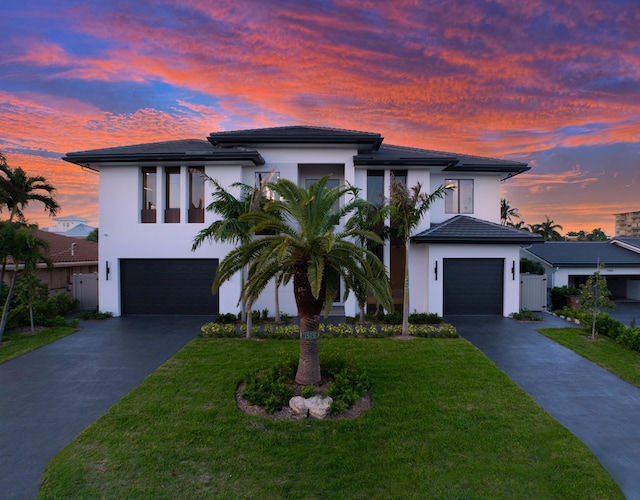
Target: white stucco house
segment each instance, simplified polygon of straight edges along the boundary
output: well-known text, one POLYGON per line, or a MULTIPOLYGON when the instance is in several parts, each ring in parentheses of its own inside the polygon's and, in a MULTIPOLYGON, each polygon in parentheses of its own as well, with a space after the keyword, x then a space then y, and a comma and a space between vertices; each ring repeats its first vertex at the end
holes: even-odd
MULTIPOLYGON (((99 172, 100 310, 121 314, 213 314, 239 311, 240 275, 223 285, 216 297, 210 293, 217 266, 231 248, 229 244, 207 243, 194 252, 190 249, 195 235, 214 221, 215 214, 204 210, 211 200, 212 186, 203 180, 201 171, 225 187, 237 182, 253 185, 270 174, 306 185, 328 174, 335 185, 349 183, 360 188, 362 197, 378 203, 387 194, 392 174, 412 186, 419 182, 428 194, 444 183, 455 185, 456 189, 434 204, 413 237, 410 256, 411 310, 449 314, 509 314, 519 310, 519 246, 537 241, 540 237, 500 225, 500 183, 529 169, 524 163, 384 144, 381 134, 320 127, 292 126, 211 133, 206 140, 189 139, 67 153, 62 159, 99 172)), ((388 243, 382 252, 383 262, 388 266, 395 301, 400 305, 404 259, 401 249, 388 243)), ((292 315, 297 313, 291 285, 280 290, 280 310, 292 315)), ((274 294, 268 289, 254 306, 255 311, 266 308, 273 312, 274 294)), ((335 307, 348 315, 357 315, 357 303, 352 296, 335 307)))
POLYGON ((96 228, 87 225, 88 220, 78 216, 70 215, 72 216, 57 217, 53 219, 57 225, 46 228, 42 228, 42 231, 53 233, 75 238, 84 239, 96 228))

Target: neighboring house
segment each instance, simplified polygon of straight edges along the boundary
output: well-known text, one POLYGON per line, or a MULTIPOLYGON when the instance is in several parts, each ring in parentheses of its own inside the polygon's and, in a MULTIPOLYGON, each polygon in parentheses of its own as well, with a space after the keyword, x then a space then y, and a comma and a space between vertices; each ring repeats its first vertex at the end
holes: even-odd
POLYGON ((56 225, 48 228, 42 228, 43 231, 62 235, 75 238, 80 238, 85 239, 95 228, 87 225, 88 220, 77 216, 67 216, 55 218, 52 220, 56 221, 56 225))
POLYGON ((608 287, 614 299, 627 299, 640 300, 640 238, 616 238, 609 241, 578 242, 548 241, 543 244, 536 244, 522 248, 522 257, 543 263, 547 277, 547 284, 549 288, 565 286, 577 287, 586 282, 587 278, 597 270, 598 266, 602 264, 601 274, 606 277, 608 287))
MULTIPOLYGON (((121 314, 213 314, 239 311, 240 274, 223 285, 216 297, 209 293, 218 263, 234 247, 230 244, 206 243, 193 253, 190 248, 196 234, 215 220, 215 215, 203 209, 211 200, 212 186, 201 178, 203 172, 227 188, 237 181, 256 186, 267 176, 288 178, 305 187, 327 174, 335 185, 348 183, 361 188, 361 196, 377 204, 387 196, 392 174, 410 187, 419 182, 427 194, 444 184, 457 186, 445 199, 436 201, 415 232, 410 252, 411 297, 410 310, 443 314, 509 314, 519 310, 519 245, 541 240, 539 236, 500 225, 500 182, 530 169, 525 163, 406 147, 384 145, 381 134, 319 127, 294 126, 212 133, 207 140, 189 139, 67 153, 62 159, 99 172, 100 280, 100 310, 121 314)), ((401 285, 404 273, 404 249, 387 244, 381 255, 387 265, 396 303, 401 303, 401 285)), ((280 289, 280 309, 289 314, 297 314, 291 283, 280 289)), ((273 314, 274 292, 268 288, 253 307, 257 310, 268 308, 273 314)), ((357 315, 357 304, 352 294, 346 302, 335 304, 348 315, 357 315)))
POLYGON ((51 261, 54 267, 48 268, 44 263, 38 264, 38 278, 49 286, 50 294, 67 293, 73 297, 74 275, 94 276, 98 271, 98 243, 38 230, 36 236, 43 239, 48 243, 47 256, 51 261))

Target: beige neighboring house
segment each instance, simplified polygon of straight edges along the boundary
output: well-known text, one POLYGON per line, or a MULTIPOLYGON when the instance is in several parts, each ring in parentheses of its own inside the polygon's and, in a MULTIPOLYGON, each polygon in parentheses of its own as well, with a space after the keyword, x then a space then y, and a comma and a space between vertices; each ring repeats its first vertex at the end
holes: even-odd
POLYGON ((82 291, 77 288, 82 286, 78 279, 81 274, 86 282, 93 281, 97 283, 98 263, 98 243, 39 230, 36 230, 36 236, 46 241, 48 245, 47 255, 52 262, 53 268, 48 268, 45 263, 38 264, 38 278, 48 285, 50 294, 66 293, 75 298, 81 299, 82 291), (74 274, 76 277, 74 286, 74 274))

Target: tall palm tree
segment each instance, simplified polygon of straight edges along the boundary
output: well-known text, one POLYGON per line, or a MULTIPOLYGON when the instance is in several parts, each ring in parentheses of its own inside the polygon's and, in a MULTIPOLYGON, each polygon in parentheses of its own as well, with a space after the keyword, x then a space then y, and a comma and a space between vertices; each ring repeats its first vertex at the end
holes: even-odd
POLYGON ((435 200, 443 198, 452 187, 442 185, 429 195, 421 192, 422 186, 420 182, 412 187, 410 193, 405 184, 395 179, 391 179, 389 205, 391 229, 394 238, 403 243, 405 247, 405 257, 403 307, 402 336, 408 336, 409 296, 409 259, 410 239, 413 231, 418 225, 435 200))
POLYGON ((500 204, 501 220, 501 224, 507 226, 512 226, 514 223, 514 218, 519 218, 521 217, 517 208, 511 207, 508 201, 504 198, 502 198, 500 204))
POLYGON ((530 225, 531 231, 532 233, 539 234, 543 237, 544 240, 559 241, 564 239, 562 235, 557 231, 563 229, 562 225, 556 224, 547 216, 545 216, 546 220, 539 224, 530 225))
POLYGON ((4 155, 0 161, 0 198, 1 206, 6 206, 10 214, 9 221, 13 221, 17 217, 21 222, 25 220, 23 209, 28 205, 30 201, 37 201, 43 204, 45 212, 52 216, 56 215, 60 208, 58 204, 53 197, 55 189, 43 176, 29 176, 22 168, 18 167, 14 169, 7 165, 4 155))
POLYGON ((0 257, 6 262, 9 258, 13 268, 8 290, 0 323, 0 341, 1 341, 6 327, 10 306, 18 275, 21 269, 27 272, 33 272, 39 262, 43 261, 51 264, 44 254, 47 247, 47 242, 40 238, 36 237, 34 232, 35 226, 28 226, 20 222, 0 221, 0 257))
MULTIPOLYGON (((194 239, 192 246, 192 252, 200 247, 205 240, 220 242, 229 242, 235 244, 241 244, 249 242, 252 238, 251 225, 248 221, 241 221, 239 217, 251 211, 255 201, 255 191, 253 187, 243 183, 233 183, 231 187, 240 189, 239 197, 223 188, 218 181, 205 175, 206 179, 214 186, 213 200, 205 209, 218 215, 220 219, 215 221, 210 225, 199 232, 194 239)), ((241 320, 246 322, 247 318, 245 303, 243 301, 242 306, 241 320)), ((241 280, 244 285, 245 270, 241 269, 241 280)), ((247 335, 252 334, 248 328, 247 335)))
POLYGON ((246 214, 239 219, 251 221, 253 225, 251 232, 258 232, 266 235, 241 244, 230 252, 220 263, 214 285, 216 290, 244 266, 249 265, 251 279, 244 284, 242 291, 243 300, 250 302, 256 299, 270 281, 280 275, 284 284, 293 279, 294 294, 300 321, 300 353, 296 382, 305 386, 320 382, 319 339, 318 329, 321 312, 329 313, 341 279, 345 285, 345 298, 356 281, 361 283, 388 309, 393 307, 388 280, 382 264, 373 253, 355 242, 355 238, 363 237, 374 242, 381 242, 380 238, 372 232, 359 229, 338 229, 339 218, 349 216, 363 202, 355 197, 358 191, 351 187, 339 186, 331 189, 327 187, 328 177, 324 177, 307 190, 286 179, 266 184, 278 196, 266 202, 262 211, 246 214), (337 213, 334 209, 335 204, 345 196, 352 197, 337 213))

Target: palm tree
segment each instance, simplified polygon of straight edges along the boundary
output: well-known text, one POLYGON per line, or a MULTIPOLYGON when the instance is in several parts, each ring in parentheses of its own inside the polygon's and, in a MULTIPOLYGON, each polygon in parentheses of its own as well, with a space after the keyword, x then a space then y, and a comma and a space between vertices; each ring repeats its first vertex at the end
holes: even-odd
POLYGON ((214 285, 215 290, 245 266, 249 266, 251 279, 244 283, 241 294, 243 300, 252 303, 271 280, 279 276, 285 285, 293 279, 294 294, 300 322, 300 354, 296 380, 297 384, 310 385, 320 382, 319 339, 318 329, 321 312, 329 313, 341 279, 345 285, 345 298, 355 282, 361 283, 389 310, 392 304, 388 280, 382 264, 372 252, 354 242, 354 238, 363 238, 375 242, 382 242, 373 232, 359 229, 337 229, 340 218, 348 216, 363 203, 356 198, 357 190, 352 187, 339 186, 331 189, 327 188, 328 177, 324 177, 307 190, 286 179, 265 184, 278 196, 266 202, 262 211, 245 214, 239 219, 253 223, 251 233, 263 233, 264 236, 242 243, 228 254, 220 263, 214 285), (352 197, 338 212, 334 211, 335 204, 346 195, 352 197))
POLYGON ((413 231, 418 225, 435 200, 443 198, 452 187, 442 185, 429 195, 421 192, 422 186, 419 182, 411 188, 411 194, 404 183, 393 179, 390 186, 390 194, 389 205, 391 229, 394 238, 405 244, 405 259, 403 305, 402 336, 408 336, 409 296, 409 259, 410 239, 413 231))
POLYGON ((0 221, 0 255, 6 263, 10 257, 13 267, 13 271, 0 322, 0 340, 1 342, 6 326, 11 302, 16 283, 16 280, 21 268, 26 272, 33 272, 40 261, 51 262, 43 255, 48 243, 44 240, 36 237, 34 231, 35 226, 28 226, 20 222, 16 222, 0 221))
MULTIPOLYGON (((241 244, 250 242, 252 235, 250 231, 252 225, 247 221, 241 221, 239 217, 251 211, 254 204, 255 192, 254 188, 244 183, 233 183, 231 187, 240 189, 240 196, 236 198, 233 194, 222 187, 217 180, 204 176, 214 186, 213 201, 206 207, 207 211, 213 212, 220 216, 218 220, 199 232, 194 239, 192 246, 192 252, 200 247, 205 240, 220 242, 229 242, 235 244, 241 244)), ((249 321, 244 301, 242 306, 241 321, 249 321)), ((245 276, 244 269, 241 269, 241 280, 244 285, 245 276)), ((251 333, 248 327, 247 334, 249 337, 251 333)))
POLYGON ((60 208, 52 195, 55 189, 43 176, 28 176, 22 168, 18 167, 14 169, 7 165, 5 157, 0 155, 0 178, 0 198, 1 206, 6 206, 10 214, 9 221, 13 221, 17 217, 21 222, 25 220, 23 209, 28 205, 30 201, 38 201, 44 205, 45 212, 48 212, 50 216, 55 216, 58 212, 60 208))
MULTIPOLYGON (((354 212, 347 222, 345 228, 349 230, 363 230, 367 234, 372 231, 379 236, 383 241, 389 238, 388 228, 383 224, 388 215, 388 206, 382 206, 366 201, 362 201, 362 203, 354 212)), ((351 284, 351 290, 353 291, 359 306, 359 319, 360 323, 365 323, 365 310, 367 300, 370 294, 368 288, 362 288, 362 283, 357 281, 351 284)), ((363 236, 355 239, 360 245, 373 251, 374 246, 368 238, 363 236)))
POLYGON ((512 208, 509 203, 505 198, 502 198, 500 206, 501 218, 501 224, 506 226, 510 226, 514 223, 513 218, 521 218, 517 208, 512 208))
POLYGON ((539 224, 530 225, 531 231, 532 233, 539 234, 543 237, 544 240, 561 241, 565 238, 557 231, 563 229, 562 225, 555 224, 553 220, 550 220, 548 216, 545 216, 546 220, 539 224))

